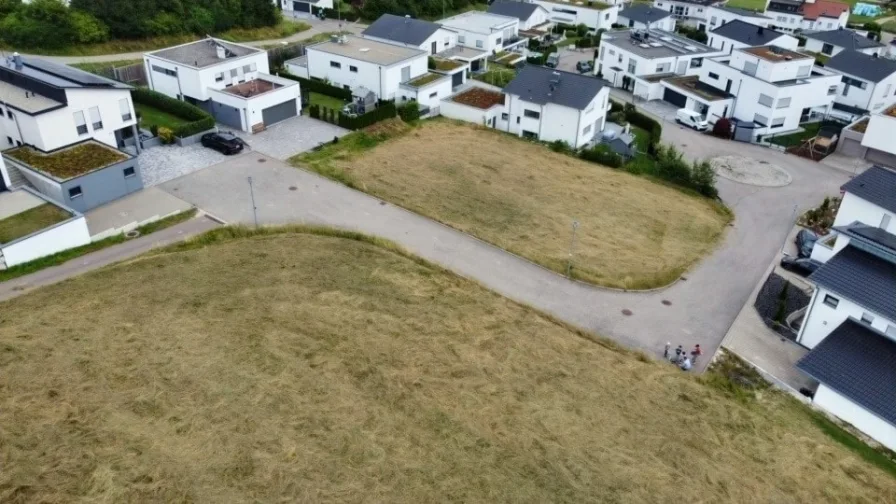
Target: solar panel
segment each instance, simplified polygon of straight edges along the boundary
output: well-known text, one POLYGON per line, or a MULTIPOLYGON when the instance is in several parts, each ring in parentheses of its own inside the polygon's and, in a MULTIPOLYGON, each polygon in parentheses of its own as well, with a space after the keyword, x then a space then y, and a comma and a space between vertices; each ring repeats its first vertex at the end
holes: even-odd
POLYGON ((101 77, 69 66, 38 59, 26 58, 25 65, 32 68, 83 86, 103 86, 110 87, 115 85, 114 83, 101 77))

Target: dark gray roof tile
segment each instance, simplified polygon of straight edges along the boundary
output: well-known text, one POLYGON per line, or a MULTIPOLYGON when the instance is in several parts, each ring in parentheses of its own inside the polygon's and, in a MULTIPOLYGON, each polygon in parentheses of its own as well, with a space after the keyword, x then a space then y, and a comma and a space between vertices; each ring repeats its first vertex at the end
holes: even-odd
POLYGON ((796 364, 798 368, 816 380, 890 423, 896 425, 896 342, 853 319, 847 319, 796 364))
POLYGON ((438 24, 422 20, 388 14, 384 14, 363 31, 362 35, 374 37, 389 40, 396 42, 418 46, 424 42, 442 26, 438 24))
POLYGON ((896 60, 892 60, 862 53, 852 50, 843 50, 831 58, 825 63, 825 67, 844 73, 849 74, 868 81, 877 83, 882 81, 896 72, 896 60))
POLYGON ((545 67, 532 65, 525 65, 514 79, 504 88, 504 92, 519 96, 524 100, 539 104, 553 103, 577 109, 582 111, 590 104, 601 89, 609 83, 605 80, 590 76, 561 71, 545 67))
POLYGON ((849 245, 837 253, 809 277, 811 281, 839 296, 846 298, 862 307, 896 322, 896 264, 853 246, 849 245))
POLYGON ((878 166, 873 166, 842 186, 841 190, 852 194, 892 212, 896 212, 896 171, 878 166))
POLYGON ((878 42, 861 35, 852 30, 843 28, 834 30, 803 33, 804 38, 817 40, 850 50, 857 50, 876 47, 884 47, 878 42))
POLYGON ((629 7, 619 12, 618 16, 641 23, 646 24, 652 23, 666 18, 670 16, 671 12, 646 4, 634 4, 629 7))
POLYGON ((768 28, 766 28, 739 20, 733 20, 711 31, 711 33, 751 46, 761 46, 768 45, 778 38, 787 34, 768 28))
POLYGON ((494 14, 502 15, 510 17, 514 17, 522 21, 528 20, 536 10, 541 7, 538 4, 520 1, 511 1, 497 0, 488 7, 487 12, 494 14))

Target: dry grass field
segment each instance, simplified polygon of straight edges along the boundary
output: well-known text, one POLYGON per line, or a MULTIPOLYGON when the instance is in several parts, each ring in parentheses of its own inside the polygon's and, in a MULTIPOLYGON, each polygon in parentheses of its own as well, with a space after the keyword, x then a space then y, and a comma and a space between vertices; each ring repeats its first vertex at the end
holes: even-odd
POLYGON ((197 241, 44 288, 3 304, 0 314, 0 502, 164 503, 307 502, 894 502, 896 480, 821 433, 796 402, 770 391, 750 399, 737 399, 710 382, 595 341, 463 279, 370 241, 298 232, 222 230, 197 241))
POLYGON ((428 122, 381 142, 372 134, 354 134, 321 150, 296 157, 291 161, 469 233, 554 270, 566 274, 573 220, 578 221, 573 277, 604 286, 632 289, 651 288, 669 284, 717 245, 730 218, 726 211, 712 202, 649 180, 550 151, 545 147, 487 129, 445 120, 428 122))

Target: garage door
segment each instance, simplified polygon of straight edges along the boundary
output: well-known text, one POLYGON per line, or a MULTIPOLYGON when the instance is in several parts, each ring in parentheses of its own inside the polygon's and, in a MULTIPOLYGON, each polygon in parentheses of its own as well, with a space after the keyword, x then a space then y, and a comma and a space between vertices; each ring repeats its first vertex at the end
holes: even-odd
POLYGON ((687 98, 686 96, 671 89, 667 88, 664 91, 663 99, 668 102, 681 108, 685 107, 687 102, 687 98))
POLYGON ((456 87, 462 85, 463 81, 463 76, 464 72, 462 71, 452 75, 452 87, 456 87))
POLYGON ((297 111, 296 100, 290 100, 282 103, 262 110, 262 119, 265 125, 268 126, 292 117, 297 116, 297 111))
POLYGON ((209 111, 218 123, 242 130, 242 113, 239 109, 210 100, 209 101, 209 111))
POLYGON ((311 6, 309 3, 293 1, 293 10, 299 12, 311 12, 311 6))
POLYGON ((866 148, 862 146, 859 140, 848 138, 841 138, 837 150, 837 152, 845 156, 862 158, 865 153, 866 148))

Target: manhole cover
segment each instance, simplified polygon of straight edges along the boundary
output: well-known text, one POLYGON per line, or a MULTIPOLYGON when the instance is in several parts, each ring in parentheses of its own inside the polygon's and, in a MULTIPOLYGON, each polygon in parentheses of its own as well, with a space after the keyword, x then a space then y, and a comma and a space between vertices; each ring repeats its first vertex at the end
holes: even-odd
POLYGON ((257 161, 260 163, 265 163, 266 161, 266 159, 264 158, 259 158, 257 161))
POLYGON ((290 186, 289 189, 291 191, 296 191, 297 189, 297 187, 295 186, 290 186))
POLYGON ((630 316, 634 313, 630 310, 628 309, 623 309, 622 312, 623 315, 628 316, 630 316))
POLYGON ((380 203, 379 203, 381 206, 385 206, 386 204, 386 202, 384 201, 380 201, 380 203))
POLYGON ((671 306, 672 304, 672 302, 664 299, 664 300, 661 301, 662 304, 666 306, 671 306))

